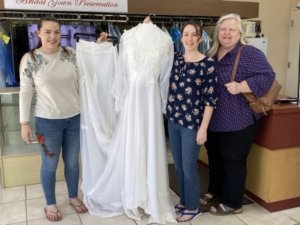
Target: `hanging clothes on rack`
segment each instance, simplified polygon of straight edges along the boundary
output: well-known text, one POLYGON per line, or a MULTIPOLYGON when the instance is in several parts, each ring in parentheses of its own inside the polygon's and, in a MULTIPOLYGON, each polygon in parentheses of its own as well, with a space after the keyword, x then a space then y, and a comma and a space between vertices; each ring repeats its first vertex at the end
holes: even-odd
MULTIPOLYGON (((129 218, 140 220, 142 215, 140 209, 149 215, 149 223, 157 223, 176 222, 174 209, 169 192, 166 152, 166 145, 163 121, 163 112, 166 102, 169 76, 173 60, 173 44, 170 36, 153 24, 141 24, 123 33, 119 46, 118 69, 113 84, 112 91, 115 102, 115 109, 119 114, 117 123, 110 142, 109 135, 98 138, 106 140, 104 145, 95 141, 93 146, 82 149, 83 185, 84 201, 91 214, 106 217, 117 216, 125 213, 129 218), (92 168, 91 165, 98 165, 98 169, 92 168), (103 150, 103 146, 109 146, 107 150, 103 150)), ((77 55, 78 64, 80 75, 83 59, 81 55, 83 50, 79 41, 77 55)), ((83 134, 92 128, 82 123, 83 134)), ((89 139, 83 136, 83 148, 89 139)), ((101 63, 102 58, 98 57, 96 62, 101 63)), ((109 85, 105 90, 110 93, 109 85)), ((83 104, 84 110, 90 110, 83 104)), ((87 83, 84 77, 81 82, 87 83)), ((90 99, 83 100, 92 103, 90 99)), ((99 104, 98 100, 93 104, 99 104)), ((102 120, 102 114, 98 120, 102 120)), ((88 115, 93 114, 88 111, 88 115)))
POLYGON ((0 87, 2 88, 7 87, 18 86, 17 82, 16 81, 13 69, 13 62, 11 46, 10 37, 4 33, 0 31, 0 80, 0 87))
POLYGON ((175 51, 177 52, 181 52, 183 48, 181 42, 181 32, 180 27, 178 23, 174 23, 171 28, 170 30, 170 34, 172 38, 174 45, 175 51))
POLYGON ((212 40, 205 30, 203 28, 202 37, 201 36, 202 40, 198 48, 198 49, 201 53, 205 54, 207 53, 211 46, 212 40))
POLYGON ((60 45, 64 47, 71 47, 70 39, 71 39, 70 25, 67 25, 63 24, 60 26, 61 36, 61 41, 60 45))
POLYGON ((35 48, 37 47, 35 46, 37 46, 39 42, 39 38, 37 34, 38 26, 37 24, 30 24, 27 29, 28 31, 29 46, 29 50, 31 50, 35 48))

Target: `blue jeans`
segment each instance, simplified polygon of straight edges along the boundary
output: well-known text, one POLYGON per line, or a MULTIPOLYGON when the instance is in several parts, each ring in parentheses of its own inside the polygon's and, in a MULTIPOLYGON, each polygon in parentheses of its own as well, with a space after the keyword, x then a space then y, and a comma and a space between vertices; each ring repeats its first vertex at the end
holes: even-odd
POLYGON ((36 134, 40 136, 41 142, 45 142, 43 146, 40 144, 39 146, 41 154, 42 162, 40 174, 41 182, 46 200, 47 205, 56 204, 55 191, 56 175, 56 171, 59 159, 60 152, 62 149, 62 157, 65 167, 64 173, 67 185, 69 198, 74 198, 78 196, 79 165, 80 137, 80 115, 79 115, 65 119, 47 119, 36 117, 36 134), (41 140, 42 135, 45 141, 41 140))
POLYGON ((199 207, 200 190, 200 186, 198 166, 197 161, 199 157, 200 146, 196 142, 197 131, 183 127, 178 124, 171 122, 173 121, 168 120, 168 125, 169 139, 172 153, 175 164, 176 174, 178 179, 180 191, 180 204, 184 205, 187 210, 193 210, 199 207))

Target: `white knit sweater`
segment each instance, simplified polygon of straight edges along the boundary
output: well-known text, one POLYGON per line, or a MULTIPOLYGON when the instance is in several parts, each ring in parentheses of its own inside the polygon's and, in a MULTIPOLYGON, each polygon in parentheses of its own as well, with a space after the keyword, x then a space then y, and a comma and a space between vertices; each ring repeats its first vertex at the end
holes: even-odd
POLYGON ((68 54, 61 48, 58 52, 53 54, 45 54, 37 49, 34 53, 35 62, 27 52, 21 60, 20 67, 20 122, 24 122, 29 121, 30 115, 30 110, 33 93, 36 92, 36 101, 35 116, 50 119, 60 119, 72 117, 80 113, 79 98, 79 80, 77 72, 75 51, 71 48, 67 48, 68 54))

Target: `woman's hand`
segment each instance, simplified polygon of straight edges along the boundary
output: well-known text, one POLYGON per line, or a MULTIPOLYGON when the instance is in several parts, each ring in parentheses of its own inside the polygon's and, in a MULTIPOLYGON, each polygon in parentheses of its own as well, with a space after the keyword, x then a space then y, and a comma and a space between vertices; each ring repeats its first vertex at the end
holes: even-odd
POLYGON ((22 125, 21 126, 21 136, 23 140, 26 144, 31 144, 32 142, 32 131, 30 126, 28 125, 30 124, 24 124, 22 125))
POLYGON ((103 42, 108 41, 108 34, 105 32, 101 32, 99 36, 100 37, 98 37, 96 42, 98 43, 102 43, 103 42))
POLYGON ((200 145, 204 144, 207 140, 207 129, 200 126, 200 127, 197 132, 197 134, 196 141, 198 145, 200 145))
POLYGON ((233 95, 236 95, 242 92, 241 91, 240 83, 233 81, 234 82, 226 83, 225 86, 226 87, 228 92, 233 95))

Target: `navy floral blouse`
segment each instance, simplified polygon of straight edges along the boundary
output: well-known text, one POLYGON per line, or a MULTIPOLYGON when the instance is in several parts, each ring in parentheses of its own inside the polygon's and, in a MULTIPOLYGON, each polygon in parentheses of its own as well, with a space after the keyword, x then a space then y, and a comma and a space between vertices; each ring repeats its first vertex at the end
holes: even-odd
POLYGON ((215 59, 207 57, 197 62, 185 62, 184 58, 182 53, 175 53, 173 66, 170 77, 169 88, 169 92, 167 106, 167 116, 169 120, 189 129, 197 130, 201 123, 205 106, 211 106, 215 108, 218 99, 216 91, 217 83, 217 79, 215 65, 215 59))

